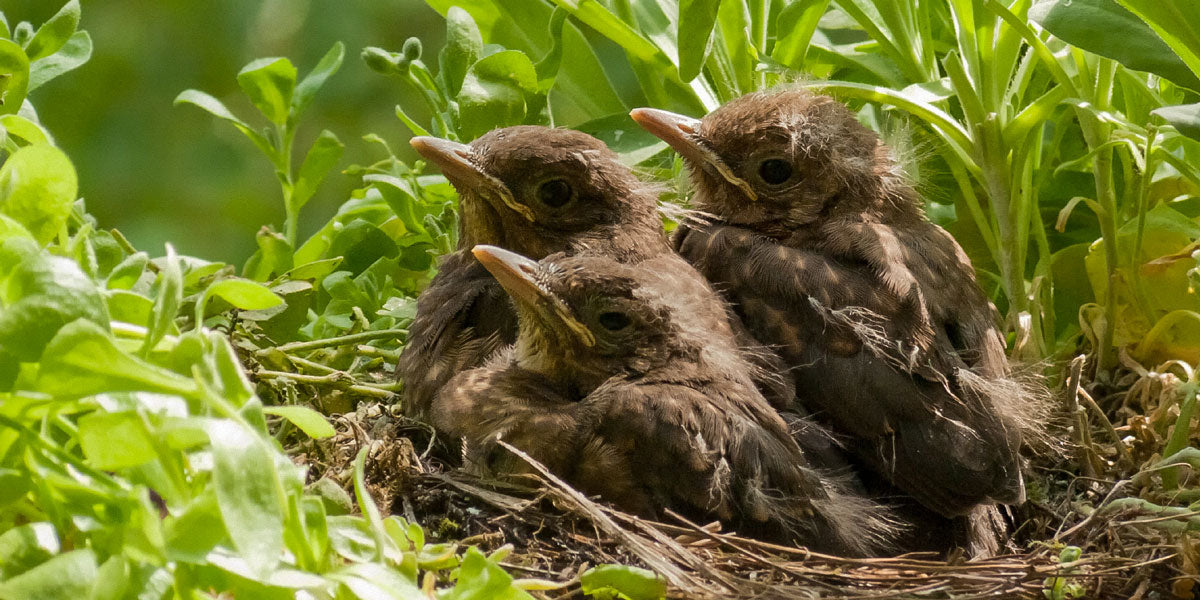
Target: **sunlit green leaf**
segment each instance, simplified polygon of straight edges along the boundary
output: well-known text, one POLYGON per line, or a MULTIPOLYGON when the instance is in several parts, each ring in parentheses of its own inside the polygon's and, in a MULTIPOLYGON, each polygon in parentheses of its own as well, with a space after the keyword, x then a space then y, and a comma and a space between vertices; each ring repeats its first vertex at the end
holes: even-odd
POLYGON ((0 597, 9 598, 25 598, 43 600, 76 600, 87 597, 97 575, 97 566, 95 554, 91 549, 81 549, 58 555, 35 567, 0 584, 0 597))
POLYGON ((73 260, 39 253, 18 262, 4 278, 4 284, 0 286, 0 348, 24 361, 36 361, 43 354, 43 350, 60 329, 77 319, 86 319, 99 328, 107 328, 109 318, 102 298, 96 286, 73 260))
POLYGON ((631 566, 615 565, 600 565, 587 570, 579 577, 584 593, 601 598, 612 598, 623 597, 632 600, 656 600, 666 596, 666 581, 651 571, 631 566))
POLYGON ((92 40, 88 33, 80 31, 74 34, 63 47, 53 54, 37 60, 31 63, 30 70, 29 91, 36 89, 45 83, 65 73, 80 67, 90 59, 93 48, 92 40))
POLYGON ((223 521, 238 551, 256 573, 265 574, 282 559, 284 498, 274 458, 270 449, 257 433, 240 424, 226 420, 213 420, 207 427, 212 446, 214 465, 213 473, 214 485, 223 521))
POLYGON ((22 223, 44 246, 57 236, 65 224, 76 198, 77 188, 76 172, 69 158, 58 148, 43 144, 22 147, 8 159, 0 170, 0 211, 22 223))
POLYGON ((458 6, 451 6, 446 13, 446 42, 439 54, 439 77, 448 94, 453 97, 458 95, 469 67, 479 60, 483 51, 483 44, 480 32, 474 20, 467 11, 458 6))
POLYGON ((326 419, 319 413, 309 408, 301 406, 270 406, 264 408, 264 413, 283 417, 300 429, 307 435, 314 439, 323 439, 333 436, 336 432, 326 419))
POLYGON ((79 421, 79 434, 80 444, 90 464, 94 467, 106 470, 116 470, 134 466, 153 460, 155 456, 153 443, 143 421, 139 415, 132 411, 114 413, 98 412, 82 417, 79 421))
POLYGON ((80 5, 78 0, 70 0, 53 16, 41 26, 25 48, 25 52, 31 62, 50 55, 58 51, 75 32, 80 19, 80 5))
POLYGON ((506 50, 485 57, 471 66, 466 75, 457 98, 460 110, 460 134, 468 140, 495 128, 519 124, 525 121, 527 97, 538 93, 538 80, 534 65, 526 55, 518 51, 506 50))
POLYGON ((1200 142, 1200 103, 1193 104, 1166 106, 1154 110, 1150 113, 1161 117, 1174 127, 1182 134, 1200 142))
POLYGON ((717 17, 720 0, 680 0, 678 10, 678 72, 681 80, 690 81, 699 75, 705 60, 709 42, 717 17))
POLYGON ((79 398, 107 392, 128 391, 148 391, 189 396, 198 393, 195 381, 131 356, 120 350, 111 334, 89 320, 79 319, 60 329, 47 346, 38 372, 37 389, 51 395, 66 398, 79 398))
POLYGON ((243 91, 264 116, 274 123, 281 125, 287 121, 293 93, 296 85, 297 70, 287 58, 263 58, 251 62, 238 73, 237 80, 243 91))

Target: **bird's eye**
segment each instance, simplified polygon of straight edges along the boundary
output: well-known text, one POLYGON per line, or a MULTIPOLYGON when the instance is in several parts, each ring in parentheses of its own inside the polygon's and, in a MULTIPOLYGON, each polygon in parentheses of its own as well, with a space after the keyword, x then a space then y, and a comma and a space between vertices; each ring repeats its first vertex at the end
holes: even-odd
POLYGON ((618 331, 627 327, 631 324, 631 320, 629 316, 620 312, 604 312, 599 315, 597 320, 601 326, 610 331, 618 331))
POLYGON ((759 169, 759 175, 765 183, 772 185, 777 185, 785 182, 792 176, 793 170, 791 164, 784 160, 775 158, 766 160, 761 163, 759 169))
POLYGON ((572 188, 565 180, 559 179, 555 179, 544 182, 540 185, 537 191, 537 195, 538 199, 542 204, 551 208, 557 208, 562 206, 569 202, 572 198, 572 188))

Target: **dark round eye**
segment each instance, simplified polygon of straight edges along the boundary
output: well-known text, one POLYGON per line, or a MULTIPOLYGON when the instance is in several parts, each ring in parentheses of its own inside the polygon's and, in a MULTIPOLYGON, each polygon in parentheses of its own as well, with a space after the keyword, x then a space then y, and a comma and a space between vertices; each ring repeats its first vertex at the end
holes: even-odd
POLYGON ((629 326, 632 320, 626 314, 618 312, 606 312, 599 315, 598 321, 601 326, 611 331, 618 331, 629 326))
POLYGON ((540 185, 537 191, 538 200, 543 204, 552 208, 557 208, 563 206, 572 199, 572 191, 571 187, 565 180, 559 179, 554 179, 545 182, 540 185))
POLYGON ((759 170, 759 174, 763 181, 769 184, 774 185, 780 184, 788 180, 791 176, 793 172, 791 164, 781 159, 767 159, 760 164, 759 170))

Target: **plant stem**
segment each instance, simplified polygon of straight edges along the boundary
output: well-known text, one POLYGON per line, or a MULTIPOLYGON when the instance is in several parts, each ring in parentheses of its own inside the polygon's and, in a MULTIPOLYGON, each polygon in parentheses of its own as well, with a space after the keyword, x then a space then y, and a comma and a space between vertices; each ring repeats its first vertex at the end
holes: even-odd
POLYGON ((259 355, 277 351, 287 353, 303 351, 335 346, 348 345, 382 338, 403 336, 408 334, 408 330, 404 329, 385 329, 387 330, 369 331, 330 338, 301 342, 292 342, 275 347, 259 350, 255 353, 259 355))

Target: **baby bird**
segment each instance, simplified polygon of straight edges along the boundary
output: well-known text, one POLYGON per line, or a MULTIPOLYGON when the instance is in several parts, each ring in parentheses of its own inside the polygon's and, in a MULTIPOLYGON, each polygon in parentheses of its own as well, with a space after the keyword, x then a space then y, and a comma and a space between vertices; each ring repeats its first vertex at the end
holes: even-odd
MULTIPOLYGON (((538 259, 557 252, 606 256, 618 262, 634 264, 652 257, 664 257, 666 267, 693 278, 689 285, 707 286, 705 279, 669 247, 657 209, 655 189, 639 180, 601 141, 577 131, 536 126, 517 126, 492 131, 467 145, 432 137, 415 137, 410 143, 420 154, 438 166, 460 194, 460 248, 444 258, 430 286, 419 296, 417 314, 396 370, 405 387, 405 413, 423 420, 439 389, 456 373, 481 365, 487 358, 516 339, 517 319, 510 302, 496 281, 469 253, 475 244, 493 244, 538 259)), ((756 379, 779 402, 790 402, 793 392, 790 381, 778 375, 783 361, 772 353, 758 350, 752 354, 758 367, 756 379)), ((741 325, 718 306, 719 314, 696 315, 723 333, 741 325)), ((756 345, 748 334, 741 334, 748 346, 756 345)))
POLYGON ((442 258, 439 271, 418 300, 417 314, 396 370, 404 385, 404 411, 414 418, 424 418, 439 389, 459 371, 479 366, 499 349, 516 340, 517 322, 509 299, 489 272, 471 255, 470 248, 481 243, 497 245, 539 258, 554 252, 602 254, 623 262, 634 262, 653 255, 672 252, 662 232, 653 191, 639 181, 601 141, 580 132, 536 126, 516 126, 493 131, 466 145, 434 137, 414 137, 410 143, 421 155, 439 167, 459 193, 460 231, 458 250, 442 258))
POLYGON ((872 469, 931 509, 945 516, 963 515, 982 505, 1022 503, 1025 491, 1019 456, 1028 393, 1011 381, 997 311, 979 289, 972 266, 962 249, 946 231, 926 219, 917 193, 906 180, 890 150, 841 103, 799 88, 742 96, 699 120, 652 109, 636 109, 632 118, 675 148, 685 158, 695 187, 694 206, 712 219, 684 224, 674 239, 679 252, 725 293, 752 333, 763 343, 775 345, 791 366, 802 401, 838 432, 851 438, 848 446, 872 469))
POLYGON ((461 373, 449 382, 432 408, 432 423, 439 429, 464 440, 468 466, 497 475, 529 471, 525 463, 494 442, 498 437, 519 448, 586 493, 597 494, 631 512, 652 517, 666 507, 691 515, 714 516, 738 526, 771 531, 819 550, 855 555, 870 555, 885 547, 895 529, 884 508, 844 491, 839 482, 812 469, 784 423, 747 377, 750 367, 730 334, 720 335, 693 316, 705 312, 713 297, 654 258, 632 267, 604 257, 553 255, 539 262, 499 248, 480 245, 473 252, 514 300, 520 322, 517 343, 482 367, 461 373))

